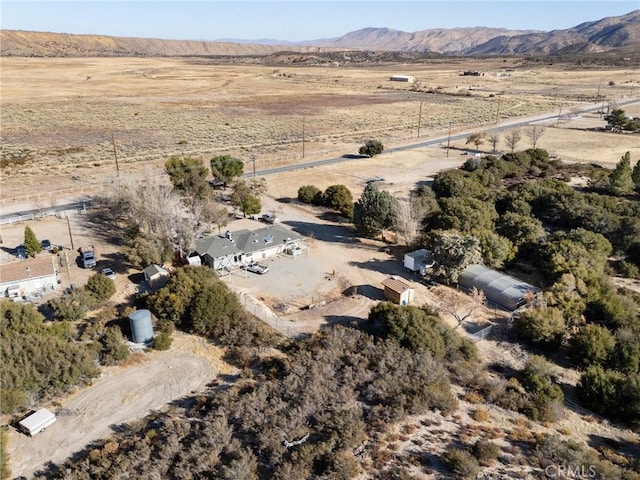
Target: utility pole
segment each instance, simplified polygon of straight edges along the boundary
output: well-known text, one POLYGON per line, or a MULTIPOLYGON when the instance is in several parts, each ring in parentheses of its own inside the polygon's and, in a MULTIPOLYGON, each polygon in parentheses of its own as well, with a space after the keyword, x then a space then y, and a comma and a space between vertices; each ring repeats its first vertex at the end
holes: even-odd
POLYGON ((118 180, 120 177, 119 166, 118 161, 116 145, 115 143, 113 131, 111 131, 111 137, 113 149, 114 156, 115 158, 115 162, 118 180))
POLYGON ((253 176, 255 179, 256 175, 256 159, 255 154, 252 154, 251 157, 252 162, 253 166, 253 176))
POLYGON ((70 216, 66 215, 66 219, 67 223, 69 236, 70 238, 71 246, 71 250, 75 250, 74 245, 71 228, 70 225, 69 217, 70 216))
POLYGON ((563 105, 561 102, 560 107, 560 108, 556 124, 556 128, 558 128, 562 112, 562 109, 563 105))
POLYGON ((498 96, 497 105, 497 109, 496 113, 495 124, 497 124, 499 120, 500 104, 500 96, 498 96))
POLYGON ((448 133, 447 148, 446 153, 447 159, 449 156, 450 141, 451 135, 451 122, 449 122, 449 129, 448 133))
POLYGON ((418 139, 420 135, 421 123, 421 115, 423 102, 420 102, 419 113, 418 122, 417 133, 417 137, 418 139))
POLYGON ((599 83, 596 97, 596 101, 598 101, 600 98, 600 91, 602 80, 600 80, 599 83))

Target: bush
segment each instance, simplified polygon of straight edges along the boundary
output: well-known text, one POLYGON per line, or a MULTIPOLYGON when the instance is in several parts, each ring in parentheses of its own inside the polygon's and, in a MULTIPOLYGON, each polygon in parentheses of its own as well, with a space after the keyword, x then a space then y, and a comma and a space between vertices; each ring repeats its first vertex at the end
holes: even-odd
POLYGON ((519 336, 535 345, 550 348, 554 348, 560 345, 566 329, 566 325, 561 310, 551 307, 543 307, 527 310, 521 313, 519 317, 515 319, 514 326, 519 336))
POLYGON ((614 337, 607 328, 594 324, 587 324, 580 328, 580 330, 570 339, 569 343, 570 353, 572 358, 581 365, 586 366, 594 364, 603 364, 607 361, 615 346, 616 342, 614 337))
POLYGON ((93 297, 100 302, 106 301, 115 294, 116 290, 114 281, 106 276, 99 273, 96 273, 89 278, 86 285, 86 288, 93 297))
POLYGON ((102 363, 106 365, 114 365, 124 360, 129 356, 130 352, 129 348, 119 327, 113 326, 107 328, 101 340, 103 347, 101 353, 102 363))
POLYGON ((476 458, 481 465, 487 466, 491 464, 498 456, 500 452, 500 447, 496 444, 492 442, 488 442, 482 439, 476 442, 472 447, 471 450, 472 455, 476 458))
POLYGON ((363 146, 359 150, 359 154, 363 155, 367 155, 370 157, 379 154, 384 150, 384 146, 380 141, 374 140, 367 140, 363 146))
POLYGON ((321 190, 313 185, 308 185, 298 188, 297 199, 303 203, 310 204, 314 202, 319 194, 321 194, 321 190))
POLYGON ((458 478, 465 479, 477 478, 476 477, 480 470, 478 463, 475 458, 470 455, 467 451, 455 448, 454 448, 444 453, 442 457, 445 463, 458 478))
POLYGON ((165 331, 161 331, 154 336, 153 343, 153 348, 156 350, 168 350, 171 346, 172 342, 172 338, 170 334, 165 331))

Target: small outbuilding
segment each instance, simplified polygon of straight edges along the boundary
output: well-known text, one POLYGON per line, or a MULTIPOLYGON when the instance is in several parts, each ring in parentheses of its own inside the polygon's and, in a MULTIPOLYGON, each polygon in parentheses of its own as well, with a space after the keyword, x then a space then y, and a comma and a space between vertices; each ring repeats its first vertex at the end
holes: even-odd
POLYGON ((154 333, 151 312, 145 309, 133 311, 129 316, 129 320, 132 339, 133 343, 144 344, 150 343, 154 337, 154 333))
POLYGON ((394 276, 385 279, 382 283, 385 297, 389 300, 400 305, 409 305, 414 298, 415 294, 415 290, 408 284, 394 276))
POLYGON ((168 271, 164 267, 157 265, 153 264, 148 266, 143 270, 144 278, 147 283, 151 289, 156 290, 161 288, 165 286, 168 280, 170 275, 168 271))
POLYGON ((474 264, 466 267, 460 275, 458 280, 458 284, 466 289, 476 288, 484 293, 488 301, 498 306, 511 311, 515 310, 525 304, 527 295, 538 293, 541 289, 504 273, 489 268, 480 264, 474 264))
POLYGON ((427 269, 432 268, 435 264, 432 252, 426 249, 421 249, 415 251, 406 253, 404 256, 404 267, 413 272, 417 272, 421 275, 425 275, 427 269))
POLYGON ((388 79, 391 81, 403 82, 408 83, 414 83, 415 81, 415 77, 410 75, 393 75, 388 79))

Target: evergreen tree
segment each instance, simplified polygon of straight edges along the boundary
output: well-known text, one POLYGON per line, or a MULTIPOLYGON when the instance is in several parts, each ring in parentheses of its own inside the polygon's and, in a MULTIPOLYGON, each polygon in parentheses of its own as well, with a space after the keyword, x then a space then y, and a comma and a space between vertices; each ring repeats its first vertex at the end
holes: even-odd
POLYGON ((628 150, 623 156, 612 173, 609 178, 609 188, 610 192, 616 195, 622 195, 630 193, 633 189, 634 185, 630 163, 631 156, 628 150))
POLYGON ((640 160, 638 160, 632 171, 632 179, 636 187, 640 187, 640 160))
POLYGON ((30 227, 26 225, 24 233, 24 241, 25 253, 27 257, 36 255, 41 252, 41 243, 36 237, 34 233, 30 227))
POLYGON ((605 119, 612 128, 613 131, 620 131, 624 129, 628 122, 628 120, 624 110, 619 108, 616 108, 611 111, 611 113, 605 116, 605 119))
POLYGON ((369 238, 373 238, 379 235, 383 229, 390 227, 393 222, 393 199, 389 193, 385 191, 380 191, 374 183, 369 183, 365 188, 361 196, 355 204, 353 211, 353 222, 360 235, 369 238))

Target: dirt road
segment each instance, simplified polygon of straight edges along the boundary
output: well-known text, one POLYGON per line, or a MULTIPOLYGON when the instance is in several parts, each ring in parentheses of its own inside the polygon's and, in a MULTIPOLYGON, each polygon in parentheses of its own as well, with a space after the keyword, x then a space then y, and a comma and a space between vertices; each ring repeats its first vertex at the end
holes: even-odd
POLYGON ((15 431, 11 430, 9 442, 13 476, 30 478, 48 462, 60 463, 92 442, 108 436, 119 425, 133 421, 144 416, 153 410, 160 409, 168 403, 201 389, 217 375, 226 369, 225 365, 216 359, 217 355, 216 349, 206 344, 203 340, 176 333, 174 348, 168 351, 146 353, 144 362, 133 366, 113 369, 91 386, 69 397, 58 411, 57 422, 32 438, 15 431))

